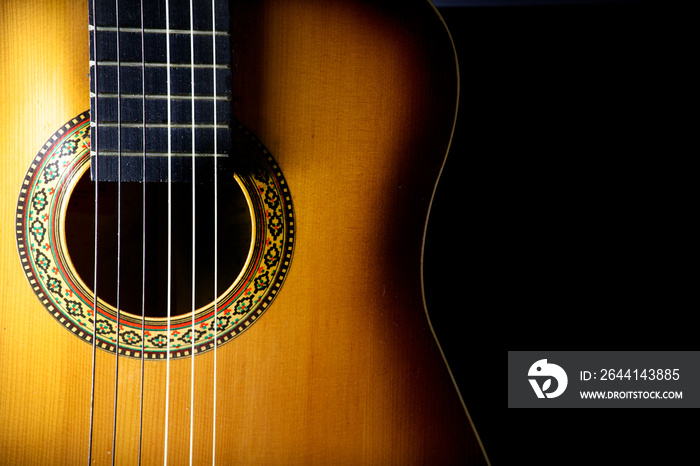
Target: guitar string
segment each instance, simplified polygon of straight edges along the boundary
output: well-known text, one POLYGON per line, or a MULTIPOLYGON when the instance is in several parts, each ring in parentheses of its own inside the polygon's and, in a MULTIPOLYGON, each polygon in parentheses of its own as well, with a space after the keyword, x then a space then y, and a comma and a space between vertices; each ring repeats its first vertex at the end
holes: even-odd
POLYGON ((93 48, 93 56, 94 60, 93 67, 94 92, 95 100, 93 109, 95 114, 90 116, 95 122, 94 129, 91 142, 94 146, 95 153, 94 162, 94 242, 93 281, 93 318, 92 341, 91 384, 89 430, 88 453, 88 465, 92 465, 92 452, 94 428, 95 386, 96 364, 96 335, 98 308, 97 303, 98 289, 97 291, 98 236, 98 207, 99 163, 98 127, 96 123, 98 120, 98 102, 97 41, 97 18, 96 1, 92 0, 92 4, 93 22, 92 26, 93 48))
POLYGON ((193 0, 190 0, 190 49, 191 71, 191 111, 192 137, 191 141, 192 147, 192 173, 191 177, 192 189, 192 237, 191 241, 192 247, 192 267, 191 272, 192 276, 191 291, 192 295, 191 310, 191 366, 190 389, 190 431, 189 462, 190 466, 193 464, 194 422, 194 401, 195 379, 195 306, 196 274, 195 270, 196 258, 196 188, 196 175, 195 152, 196 143, 195 130, 195 98, 194 37, 193 0))
POLYGON ((138 465, 141 466, 142 456, 143 426, 143 404, 144 384, 145 362, 144 350, 145 346, 145 303, 146 269, 146 100, 145 77, 145 40, 144 17, 143 0, 140 5, 141 47, 142 65, 141 69, 142 89, 142 150, 143 154, 142 165, 142 252, 141 315, 141 339, 140 395, 139 420, 139 434, 138 465))
MULTIPOLYGON (((218 146, 217 129, 213 130, 213 145, 214 157, 213 161, 214 169, 214 248, 213 256, 214 262, 214 329, 213 386, 212 447, 212 465, 216 465, 216 428, 217 412, 216 408, 217 402, 217 372, 218 356, 217 352, 218 342, 218 291, 217 287, 218 275, 218 178, 217 162, 218 146)), ((216 7, 215 0, 212 0, 211 4, 212 8, 212 64, 214 65, 212 69, 213 79, 213 120, 215 128, 218 122, 217 117, 217 103, 216 99, 217 91, 216 68, 216 7)))
POLYGON ((170 360, 171 316, 172 260, 172 140, 171 127, 172 123, 171 112, 171 92, 170 85, 171 81, 170 54, 170 32, 169 1, 165 0, 166 43, 167 109, 167 143, 168 163, 167 176, 168 192, 167 196, 168 200, 168 209, 167 228, 168 232, 167 247, 167 327, 166 340, 167 344, 166 355, 166 378, 165 401, 165 420, 164 443, 164 466, 168 464, 168 443, 169 431, 168 427, 169 411, 170 360))
POLYGON ((121 179, 122 175, 121 166, 121 106, 120 97, 121 93, 120 72, 120 49, 119 18, 119 0, 115 0, 115 19, 117 31, 116 44, 117 68, 116 66, 117 94, 118 98, 117 103, 117 151, 118 155, 117 160, 118 165, 117 170, 117 260, 116 283, 116 337, 115 360, 114 404, 113 412, 112 453, 112 466, 115 465, 116 451, 118 401, 119 370, 120 332, 120 294, 121 250, 121 179))

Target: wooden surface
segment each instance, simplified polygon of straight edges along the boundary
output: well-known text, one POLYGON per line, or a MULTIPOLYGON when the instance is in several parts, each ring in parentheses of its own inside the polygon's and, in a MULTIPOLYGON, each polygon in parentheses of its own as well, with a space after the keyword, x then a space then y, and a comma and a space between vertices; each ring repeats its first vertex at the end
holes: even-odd
MULTIPOLYGON (((280 164, 294 197, 297 225, 295 254, 287 281, 273 306, 253 328, 218 350, 216 459, 218 464, 486 464, 481 449, 429 326, 424 309, 420 269, 425 217, 451 134, 457 98, 457 73, 449 37, 430 5, 421 1, 374 6, 372 1, 255 1, 234 5, 234 114, 261 138, 280 164)), ((36 3, 9 1, 0 5, 0 280, 0 456, 11 464, 73 464, 88 461, 91 347, 61 328, 43 308, 26 282, 16 254, 13 216, 20 183, 36 151, 61 124, 89 107, 87 9, 84 1, 53 0, 36 3)), ((124 359, 120 360, 116 463, 137 464, 140 361, 124 359)), ((143 464, 163 463, 165 420, 165 363, 148 361, 145 372, 143 464)), ((168 463, 188 464, 190 361, 171 362, 168 463)), ((98 350, 93 457, 95 464, 111 463, 114 374, 114 356, 98 350)), ((213 352, 195 358, 195 464, 211 463, 213 352)), ((454 276, 446 292, 459 292, 462 277, 454 276)))

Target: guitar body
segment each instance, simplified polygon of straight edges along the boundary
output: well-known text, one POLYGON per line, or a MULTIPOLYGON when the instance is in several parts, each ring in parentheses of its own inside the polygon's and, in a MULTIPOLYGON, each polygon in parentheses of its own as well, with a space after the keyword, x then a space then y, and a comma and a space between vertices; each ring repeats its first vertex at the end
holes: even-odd
MULTIPOLYGON (((304 1, 243 1, 231 5, 234 62, 233 83, 234 116, 265 144, 281 168, 294 198, 294 255, 286 280, 271 306, 254 326, 216 351, 216 379, 212 376, 215 355, 212 350, 194 358, 194 463, 209 464, 215 447, 217 464, 487 464, 481 448, 430 327, 424 307, 421 272, 423 234, 432 193, 449 145, 455 116, 458 87, 455 58, 448 32, 430 4, 421 0, 392 2, 308 0, 304 1), (212 445, 214 381, 216 385, 216 444, 212 445)), ((60 126, 89 108, 87 1, 81 0, 45 0, 39 8, 32 2, 3 2, 0 8, 0 219, 0 456, 6 464, 79 464, 87 461, 89 449, 92 348, 57 323, 33 293, 18 258, 15 237, 15 208, 24 176, 38 150, 60 126)), ((95 362, 95 405, 92 461, 101 464, 137 464, 139 451, 141 360, 121 357, 116 381, 114 354, 98 349, 95 362), (115 385, 118 389, 115 452, 112 448, 115 385)), ((165 450, 166 363, 147 360, 144 371, 142 464, 162 464, 165 450)), ((191 361, 185 358, 171 361, 167 430, 168 464, 189 464, 191 361)), ((445 292, 460 287, 459 277, 446 277, 445 292)))

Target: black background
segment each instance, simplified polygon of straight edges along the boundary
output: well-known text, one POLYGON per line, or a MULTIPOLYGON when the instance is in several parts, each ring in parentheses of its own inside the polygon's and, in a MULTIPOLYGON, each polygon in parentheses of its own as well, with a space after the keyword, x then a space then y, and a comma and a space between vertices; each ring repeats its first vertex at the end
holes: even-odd
POLYGON ((598 464, 668 464, 691 444, 692 431, 681 421, 691 421, 692 411, 652 410, 508 410, 506 398, 506 354, 507 350, 692 350, 696 332, 690 319, 698 307, 692 292, 697 279, 694 226, 697 170, 691 163, 698 150, 690 137, 697 107, 690 73, 698 52, 690 40, 691 9, 676 1, 627 1, 558 5, 440 8, 455 41, 461 73, 461 99, 455 135, 429 218, 424 259, 426 298, 431 320, 492 464, 570 464, 582 461, 598 464))

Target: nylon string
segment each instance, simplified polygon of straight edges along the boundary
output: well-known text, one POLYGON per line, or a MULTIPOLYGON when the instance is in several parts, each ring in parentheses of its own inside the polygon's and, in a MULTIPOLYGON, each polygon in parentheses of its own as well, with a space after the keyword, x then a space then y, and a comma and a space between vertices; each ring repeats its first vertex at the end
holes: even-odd
POLYGON ((118 401, 119 361, 120 341, 120 293, 121 249, 121 178, 122 174, 121 167, 121 98, 120 67, 119 3, 119 0, 115 0, 115 16, 117 32, 116 48, 117 64, 116 70, 117 76, 117 152, 118 156, 117 179, 117 260, 116 283, 116 333, 115 372, 113 420, 112 445, 112 465, 114 466, 116 455, 117 413, 118 401))
POLYGON ((217 288, 218 274, 218 169, 217 171, 218 159, 217 132, 216 127, 218 123, 216 107, 217 97, 216 63, 216 9, 215 0, 212 0, 211 4, 212 8, 212 48, 213 54, 212 58, 213 90, 213 101, 214 145, 214 197, 213 201, 214 217, 214 285, 213 289, 214 299, 214 347, 213 380, 213 414, 212 425, 213 429, 212 440, 212 465, 216 465, 216 434, 217 404, 217 368, 218 358, 217 354, 218 342, 218 292, 217 288))
POLYGON ((191 290, 192 295, 191 308, 191 368, 190 391, 190 434, 189 457, 189 464, 193 465, 194 421, 194 401, 195 379, 195 314, 196 306, 195 302, 196 276, 195 270, 196 250, 196 185, 195 142, 196 142, 195 131, 195 106, 194 37, 193 1, 190 0, 190 27, 191 91, 191 99, 192 151, 191 155, 192 169, 191 181, 192 185, 192 220, 192 268, 191 273, 192 277, 191 290))
POLYGON ((93 40, 93 49, 94 97, 95 95, 94 114, 90 116, 94 123, 94 131, 92 135, 94 140, 90 143, 94 145, 95 155, 94 161, 95 165, 94 174, 94 232, 93 293, 93 320, 92 343, 91 382, 90 408, 89 429, 88 458, 88 465, 92 465, 92 452, 94 429, 95 374, 96 364, 96 339, 97 317, 98 313, 97 300, 98 292, 97 288, 98 252, 98 201, 99 159, 98 128, 97 124, 98 118, 98 101, 97 97, 98 93, 97 50, 97 13, 95 0, 92 0, 93 22, 92 26, 93 40))
POLYGON ((144 353, 145 327, 145 303, 146 269, 146 159, 146 108, 145 75, 145 41, 144 18, 143 2, 140 2, 141 49, 142 62, 141 67, 142 91, 142 197, 142 260, 141 321, 141 346, 140 389, 139 426, 139 438, 138 465, 141 466, 143 431, 143 405, 144 383, 145 361, 144 353))
POLYGON ((167 274, 167 328, 166 339, 167 343, 166 356, 166 380, 165 403, 165 421, 164 444, 164 464, 167 465, 168 459, 168 441, 169 397, 170 375, 170 348, 171 326, 170 320, 171 316, 172 261, 172 142, 171 91, 170 86, 171 78, 170 55, 170 35, 169 4, 168 0, 165 1, 166 43, 167 103, 167 148, 168 168, 167 173, 168 195, 168 211, 167 228, 168 232, 167 249, 167 265, 168 269, 167 274))

